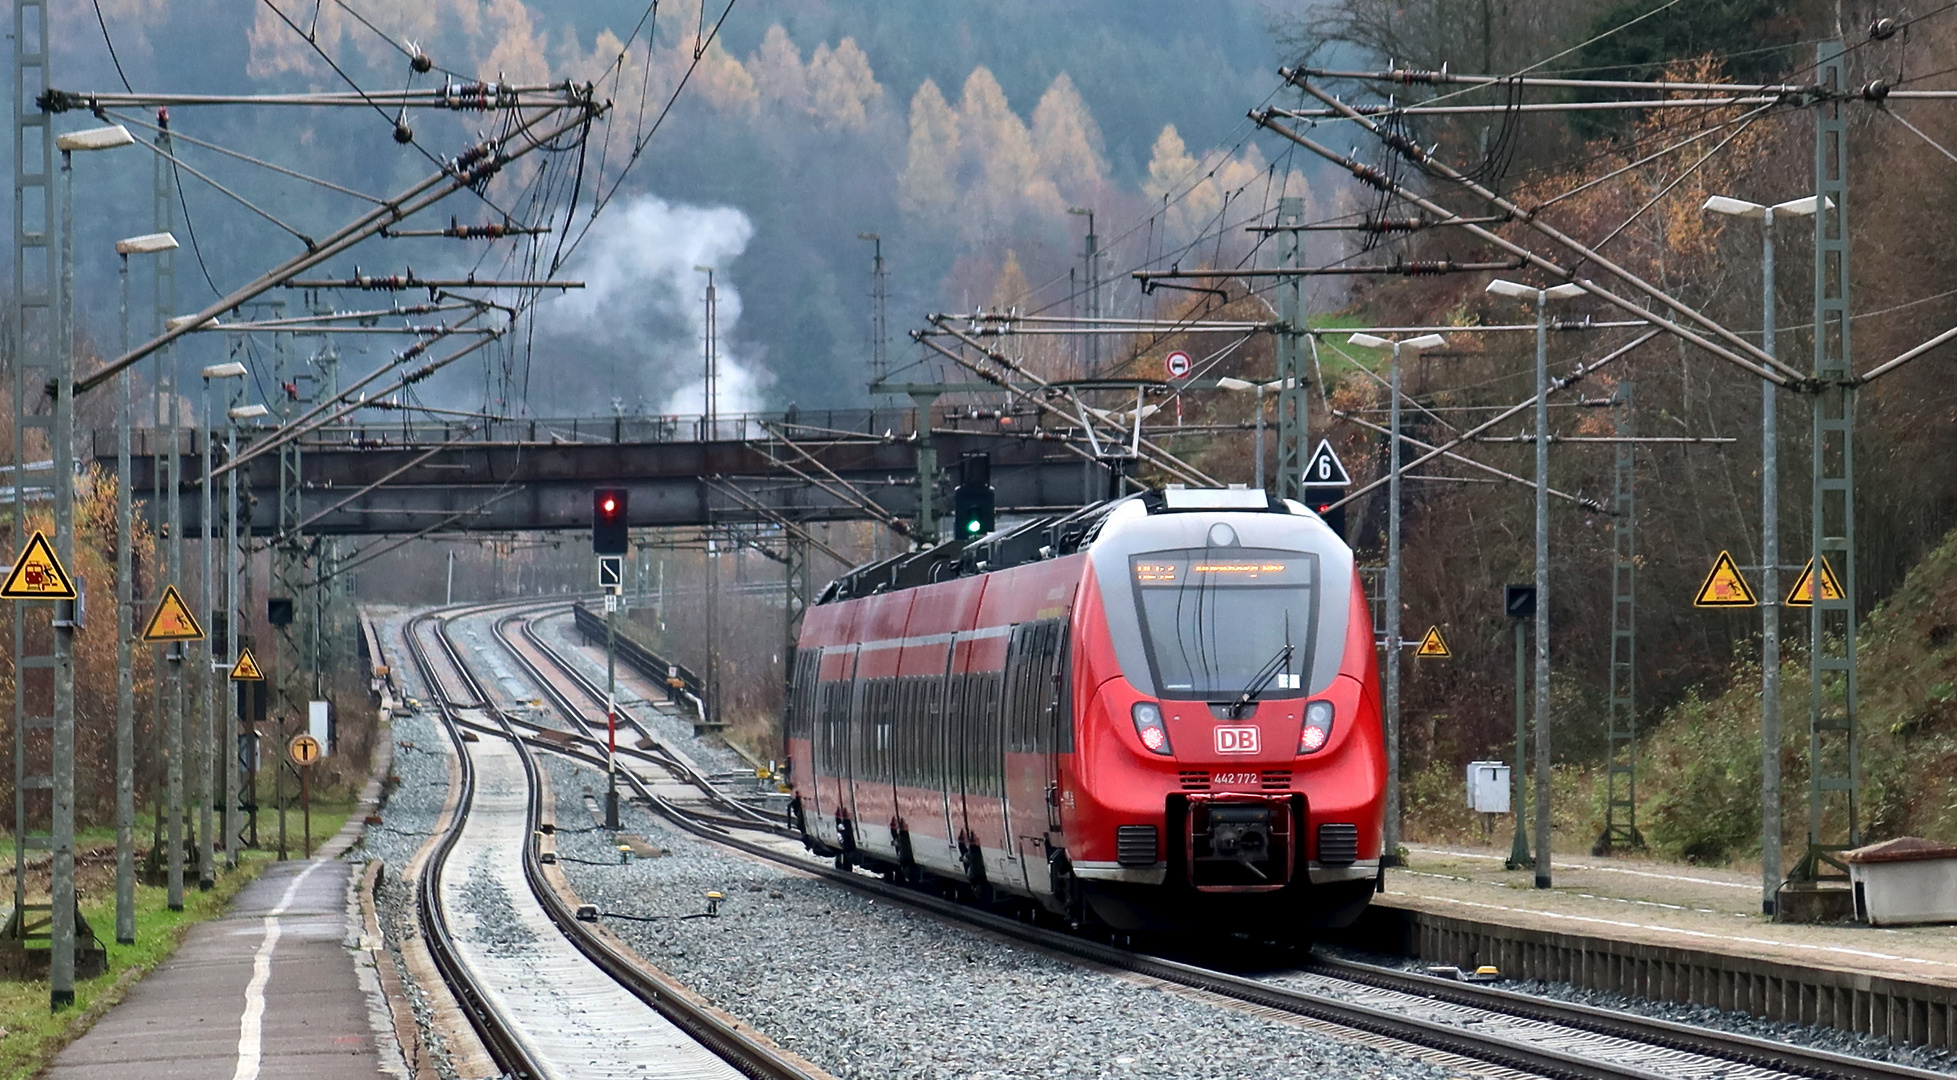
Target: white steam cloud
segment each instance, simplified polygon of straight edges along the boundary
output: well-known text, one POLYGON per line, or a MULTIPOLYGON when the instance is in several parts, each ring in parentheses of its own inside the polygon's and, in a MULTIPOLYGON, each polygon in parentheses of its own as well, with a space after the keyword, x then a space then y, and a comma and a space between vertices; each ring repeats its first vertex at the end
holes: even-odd
POLYGON ((531 386, 553 396, 576 396, 595 406, 617 399, 630 412, 693 414, 703 411, 705 275, 696 266, 716 267, 718 414, 727 415, 759 409, 761 391, 774 377, 753 358, 739 355, 731 341, 742 310, 740 296, 728 283, 727 271, 752 237, 753 227, 746 215, 731 207, 696 207, 642 195, 606 209, 563 276, 584 281, 585 287, 539 306, 538 329, 550 342, 537 351, 531 386), (564 383, 572 378, 587 382, 581 393, 564 383))

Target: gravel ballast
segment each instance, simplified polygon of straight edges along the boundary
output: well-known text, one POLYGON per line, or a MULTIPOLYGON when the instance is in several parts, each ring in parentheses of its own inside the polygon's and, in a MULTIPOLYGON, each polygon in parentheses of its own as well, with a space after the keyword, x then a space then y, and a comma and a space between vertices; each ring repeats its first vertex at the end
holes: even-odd
POLYGON ((604 923, 650 960, 722 1008, 839 1077, 965 1078, 1104 1077, 1314 1077, 1441 1078, 1457 1073, 1062 961, 705 845, 634 805, 622 809, 623 824, 669 854, 622 864, 607 833, 590 829, 586 795, 600 789, 599 773, 546 757, 557 797, 558 848, 566 874, 583 899, 612 914, 604 923), (709 890, 724 893, 719 918, 703 918, 709 890))

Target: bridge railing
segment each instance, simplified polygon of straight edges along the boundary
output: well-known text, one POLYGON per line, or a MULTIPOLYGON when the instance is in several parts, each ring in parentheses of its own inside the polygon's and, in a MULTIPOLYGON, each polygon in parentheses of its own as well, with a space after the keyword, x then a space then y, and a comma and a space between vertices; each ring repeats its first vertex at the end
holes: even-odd
MULTIPOLYGON (((491 444, 617 444, 735 442, 767 439, 783 429, 796 439, 818 440, 856 435, 909 437, 918 430, 915 409, 837 409, 743 414, 717 417, 711 425, 700 415, 633 415, 480 421, 465 420, 341 424, 325 427, 304 437, 304 445, 335 447, 423 446, 448 442, 491 444)), ((932 424, 937 431, 972 430, 1008 434, 1023 433, 1031 427, 1026 418, 958 408, 934 409, 932 424)), ((143 428, 132 431, 132 455, 147 458, 156 450, 167 452, 172 433, 143 428)), ((112 427, 92 431, 94 457, 105 460, 116 453, 116 433, 112 427)), ((202 454, 204 433, 193 428, 175 432, 181 454, 202 454)), ((210 435, 221 445, 225 432, 217 430, 210 435)), ((239 433, 243 443, 258 429, 239 433)))
MULTIPOLYGON (((618 659, 644 676, 667 688, 670 696, 675 702, 690 705, 698 718, 705 699, 706 690, 703 680, 690 669, 661 657, 620 626, 614 637, 614 647, 618 659)), ((605 617, 580 603, 573 606, 575 627, 586 644, 602 644, 605 640, 605 617)))

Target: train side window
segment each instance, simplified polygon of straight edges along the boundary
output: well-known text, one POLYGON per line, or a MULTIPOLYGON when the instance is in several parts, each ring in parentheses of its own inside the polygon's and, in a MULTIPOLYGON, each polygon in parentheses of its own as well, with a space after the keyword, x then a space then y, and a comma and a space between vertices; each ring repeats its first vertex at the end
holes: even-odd
POLYGON ((983 765, 987 795, 1003 795, 1004 709, 1006 702, 1006 671, 988 672, 985 679, 985 718, 980 727, 984 734, 983 765))
POLYGON ((919 783, 928 789, 941 791, 941 777, 942 749, 944 744, 945 706, 948 681, 942 671, 925 678, 926 705, 925 710, 926 722, 921 748, 922 767, 919 783))
POLYGON ((960 794, 967 789, 967 771, 971 685, 969 673, 957 672, 950 677, 950 698, 947 713, 948 729, 946 743, 947 790, 960 794))
POLYGON ((896 748, 897 754, 896 779, 899 784, 915 785, 917 756, 916 751, 917 734, 920 718, 916 712, 917 680, 916 676, 905 676, 901 681, 903 687, 902 702, 896 721, 896 748))
POLYGON ((1027 621, 1012 628, 1012 644, 1006 647, 1006 701, 1003 708, 1006 713, 1006 748, 1023 754, 1026 748, 1025 741, 1025 685, 1031 657, 1029 647, 1037 626, 1027 621))
POLYGON ((887 773, 894 782, 907 766, 908 755, 906 749, 908 733, 912 721, 909 713, 910 681, 909 677, 901 677, 894 681, 894 703, 890 720, 891 728, 891 767, 887 773))
POLYGON ((1056 682, 1055 701, 1056 715, 1053 725, 1056 753, 1073 753, 1074 745, 1071 646, 1071 638, 1066 622, 1060 622, 1056 628, 1056 682))
POLYGON ((798 708, 794 732, 796 736, 805 739, 811 737, 820 686, 820 650, 811 649, 801 651, 797 659, 797 676, 799 684, 797 699, 798 708))
POLYGON ((859 678, 847 728, 847 736, 850 741, 851 776, 855 778, 866 778, 873 775, 869 767, 873 761, 873 746, 869 734, 874 725, 875 698, 879 690, 880 680, 859 678))
POLYGON ((878 734, 879 765, 878 780, 887 782, 893 779, 893 767, 895 756, 895 729, 899 713, 898 702, 901 685, 899 678, 893 677, 886 684, 886 708, 881 716, 878 734))

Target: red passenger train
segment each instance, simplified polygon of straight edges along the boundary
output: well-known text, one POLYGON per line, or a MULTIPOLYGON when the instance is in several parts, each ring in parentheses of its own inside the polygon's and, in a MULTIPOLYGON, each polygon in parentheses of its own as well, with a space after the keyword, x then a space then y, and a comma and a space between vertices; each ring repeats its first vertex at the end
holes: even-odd
POLYGON ((1021 897, 1074 920, 1126 930, 1210 928, 1294 938, 1353 920, 1369 900, 1380 868, 1385 770, 1375 645, 1351 550, 1307 508, 1257 491, 1170 488, 1095 505, 1063 518, 1034 520, 966 544, 954 541, 854 570, 829 586, 804 619, 785 724, 794 820, 812 851, 910 881, 936 876, 989 895, 1021 897))

